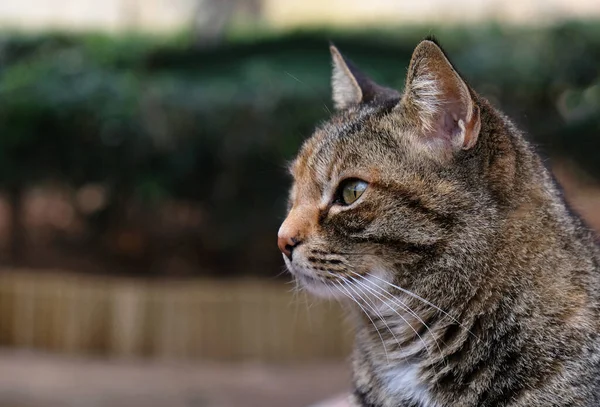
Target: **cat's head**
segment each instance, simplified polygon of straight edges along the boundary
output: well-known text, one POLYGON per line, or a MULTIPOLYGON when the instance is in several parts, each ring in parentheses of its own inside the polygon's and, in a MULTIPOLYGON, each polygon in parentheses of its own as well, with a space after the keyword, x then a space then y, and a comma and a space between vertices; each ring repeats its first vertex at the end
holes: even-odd
MULTIPOLYGON (((482 122, 488 128, 498 121, 485 101, 479 98, 459 75, 438 45, 426 39, 418 45, 411 59, 404 91, 400 92, 380 86, 359 71, 332 46, 333 68, 332 89, 337 113, 305 142, 291 168, 294 182, 289 201, 289 212, 279 231, 278 242, 288 268, 296 278, 311 291, 324 295, 335 294, 339 286, 358 278, 401 279, 403 284, 410 285, 423 276, 422 268, 431 262, 450 261, 449 252, 473 253, 484 239, 483 234, 490 230, 496 212, 494 196, 502 193, 494 189, 494 179, 511 176, 510 164, 502 163, 500 171, 481 146, 482 122)), ((504 147, 496 146, 500 154, 504 147)), ((507 178, 502 185, 511 183, 507 178)))

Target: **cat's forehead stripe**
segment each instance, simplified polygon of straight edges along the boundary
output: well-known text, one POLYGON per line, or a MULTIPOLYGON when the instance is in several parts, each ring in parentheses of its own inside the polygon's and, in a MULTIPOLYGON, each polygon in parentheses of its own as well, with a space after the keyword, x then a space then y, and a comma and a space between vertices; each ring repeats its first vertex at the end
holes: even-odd
POLYGON ((330 122, 320 127, 305 143, 293 166, 293 174, 297 182, 304 185, 297 185, 306 191, 310 183, 311 194, 319 195, 323 198, 331 194, 332 189, 335 189, 336 185, 330 185, 344 169, 356 161, 357 141, 361 145, 360 135, 371 134, 367 128, 373 125, 373 117, 389 111, 388 106, 364 106, 360 108, 352 109, 334 117, 330 122))
POLYGON ((339 117, 320 130, 322 134, 316 147, 312 150, 312 154, 308 159, 307 164, 313 169, 316 179, 320 184, 325 185, 330 182, 336 170, 341 166, 341 162, 347 155, 346 147, 348 146, 350 140, 348 138, 358 133, 363 129, 365 122, 376 110, 371 108, 366 108, 348 115, 339 117))

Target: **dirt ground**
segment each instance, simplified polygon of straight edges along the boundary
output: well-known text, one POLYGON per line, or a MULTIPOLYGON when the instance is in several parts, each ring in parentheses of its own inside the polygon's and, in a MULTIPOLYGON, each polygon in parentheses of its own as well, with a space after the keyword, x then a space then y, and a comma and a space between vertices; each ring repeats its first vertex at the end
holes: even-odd
POLYGON ((234 365, 181 363, 149 361, 109 361, 101 359, 83 359, 32 353, 1 351, 0 356, 0 407, 221 407, 306 407, 343 393, 349 387, 348 368, 346 364, 329 364, 286 366, 274 366, 255 364, 234 365))

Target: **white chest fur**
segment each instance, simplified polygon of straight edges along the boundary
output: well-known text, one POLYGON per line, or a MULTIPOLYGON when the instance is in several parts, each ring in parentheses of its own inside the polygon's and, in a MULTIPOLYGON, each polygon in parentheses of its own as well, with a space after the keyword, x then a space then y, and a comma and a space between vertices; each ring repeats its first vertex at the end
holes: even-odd
POLYGON ((436 404, 432 401, 430 394, 426 386, 421 383, 418 376, 418 365, 406 363, 390 369, 383 373, 381 378, 388 393, 393 395, 400 399, 410 400, 417 403, 421 407, 435 407, 436 404))

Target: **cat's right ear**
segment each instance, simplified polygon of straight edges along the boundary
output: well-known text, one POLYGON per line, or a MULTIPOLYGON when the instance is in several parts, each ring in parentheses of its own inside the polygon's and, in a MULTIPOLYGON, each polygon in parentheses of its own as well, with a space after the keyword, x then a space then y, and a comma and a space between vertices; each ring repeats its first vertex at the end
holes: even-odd
POLYGON ((473 148, 476 144, 481 126, 480 112, 467 85, 457 72, 437 43, 432 40, 424 40, 416 48, 411 59, 402 102, 405 109, 415 120, 419 125, 423 139, 430 147, 438 146, 443 148, 446 152, 460 149, 467 150, 473 148))
POLYGON ((366 75, 356 68, 352 62, 342 56, 338 49, 333 44, 330 47, 333 65, 332 80, 332 96, 336 110, 342 110, 363 103, 367 103, 373 101, 400 97, 399 93, 392 89, 386 88, 377 84, 366 75))

